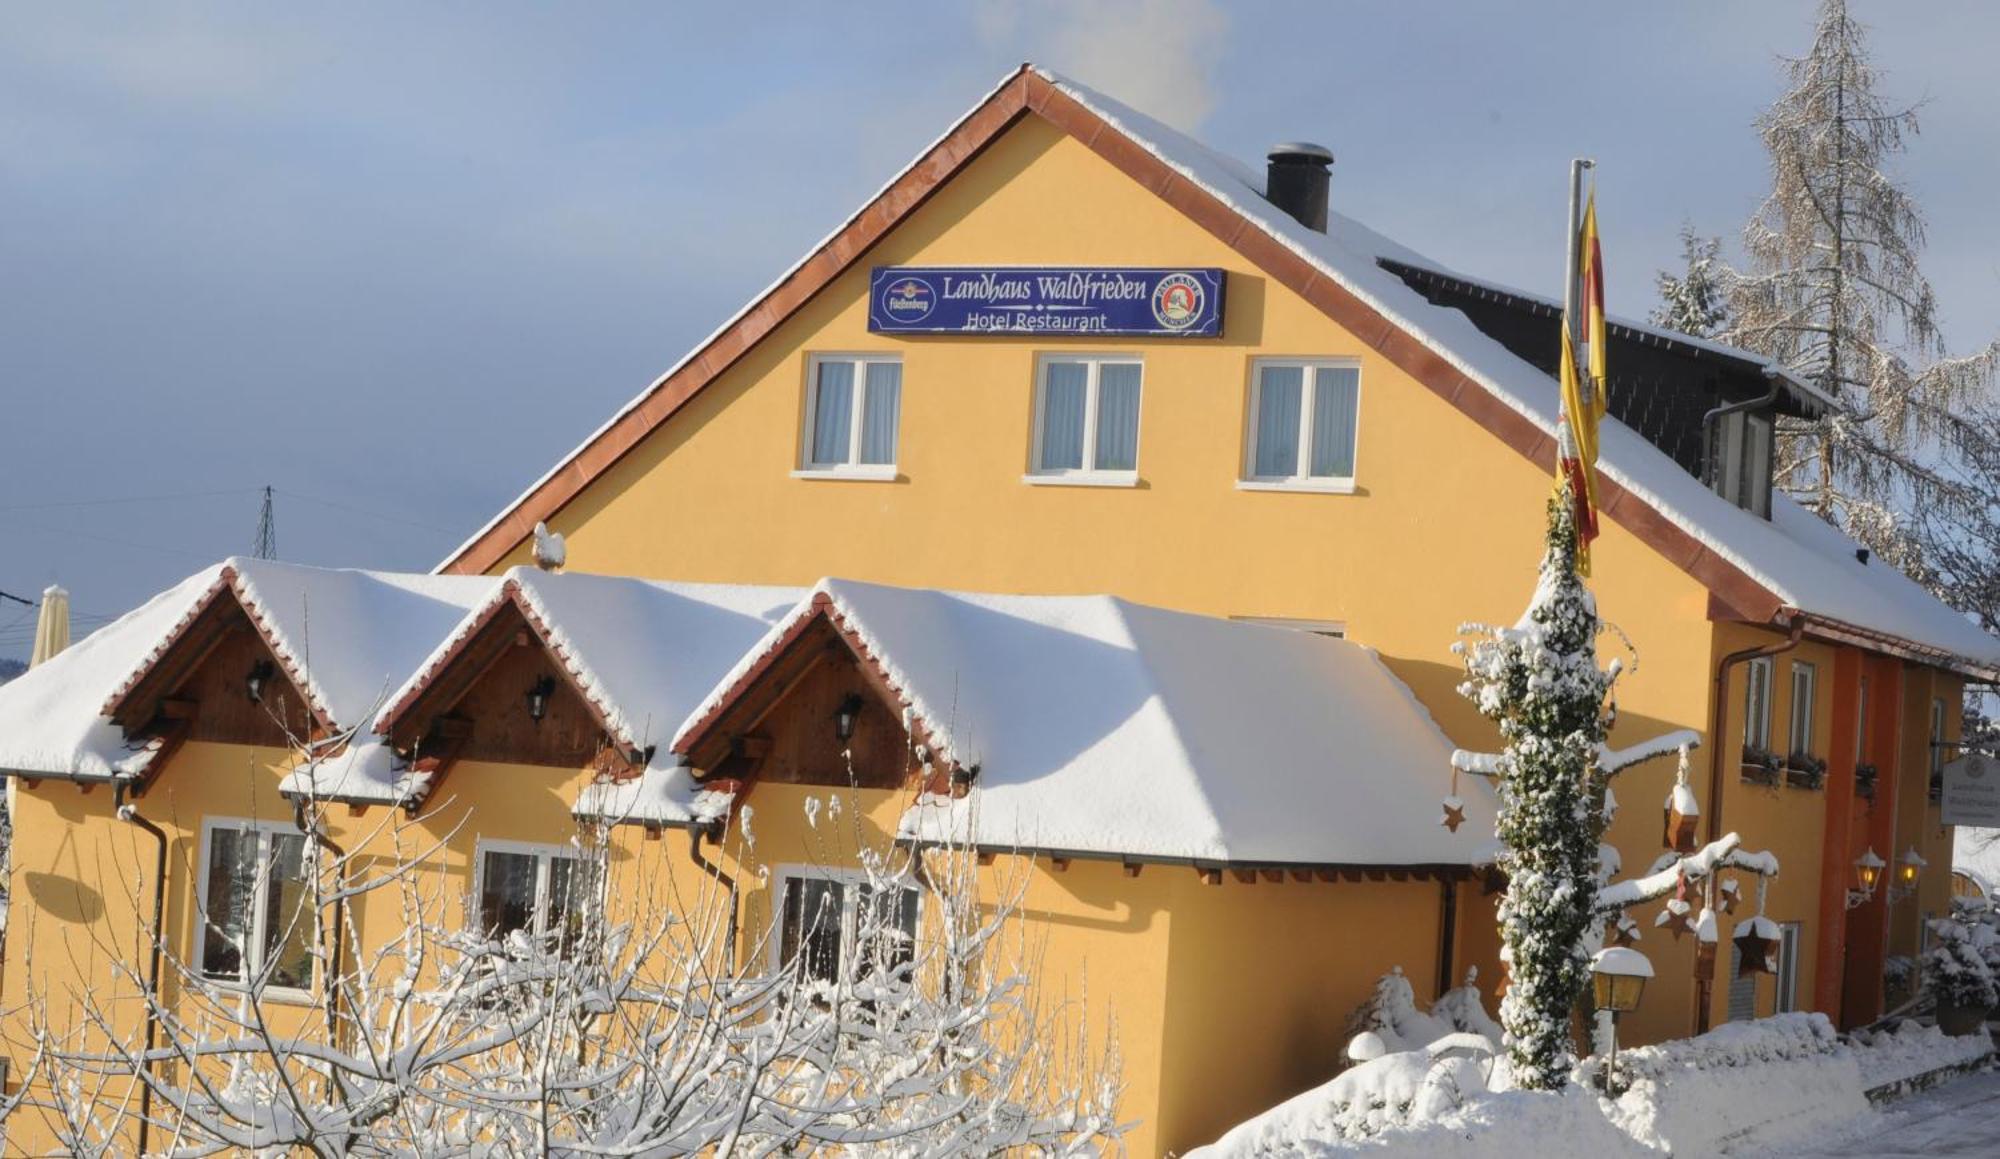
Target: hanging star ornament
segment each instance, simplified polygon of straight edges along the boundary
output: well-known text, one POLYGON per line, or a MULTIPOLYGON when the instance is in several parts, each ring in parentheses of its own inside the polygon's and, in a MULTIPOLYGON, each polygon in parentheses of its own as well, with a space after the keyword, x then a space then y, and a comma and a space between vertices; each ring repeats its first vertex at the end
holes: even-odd
POLYGON ((1736 887, 1734 881, 1722 883, 1718 891, 1720 900, 1720 908, 1724 914, 1733 914, 1740 900, 1740 892, 1736 887))
POLYGON ((1453 833, 1466 821, 1464 801, 1456 796, 1445 797, 1442 803, 1442 815, 1439 823, 1453 833))

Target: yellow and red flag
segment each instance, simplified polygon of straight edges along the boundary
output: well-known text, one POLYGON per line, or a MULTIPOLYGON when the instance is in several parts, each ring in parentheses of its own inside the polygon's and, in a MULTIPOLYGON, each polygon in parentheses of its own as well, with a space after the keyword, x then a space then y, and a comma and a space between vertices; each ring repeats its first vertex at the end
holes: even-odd
POLYGON ((1593 190, 1585 212, 1577 246, 1580 268, 1577 272, 1580 293, 1576 299, 1582 315, 1580 327, 1569 316, 1563 318, 1560 369, 1562 432, 1559 451, 1558 477, 1571 485, 1578 539, 1577 568, 1580 575, 1590 575, 1590 545, 1599 532, 1594 487, 1599 422, 1606 410, 1606 324, 1604 308, 1602 262, 1596 222, 1593 190))

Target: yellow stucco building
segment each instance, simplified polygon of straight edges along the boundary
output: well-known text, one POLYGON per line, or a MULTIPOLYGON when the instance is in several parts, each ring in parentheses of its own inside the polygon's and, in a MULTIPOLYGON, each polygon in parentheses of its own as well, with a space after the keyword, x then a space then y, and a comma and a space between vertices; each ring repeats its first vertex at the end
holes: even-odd
MULTIPOLYGON (((826 786, 826 739, 785 739, 857 686, 899 749, 950 722, 914 716, 926 639, 851 638, 821 675, 766 687, 737 669, 828 607, 866 620, 820 579, 1001 595, 994 611, 1072 639, 1083 629, 1046 598, 1089 592, 1215 620, 1259 620, 1211 643, 1215 701, 1252 695, 1283 723, 1311 716, 1251 677, 1298 641, 1338 634, 1381 656, 1367 695, 1407 685, 1441 736, 1373 714, 1416 764, 1329 753, 1327 778, 1388 787, 1355 807, 1395 848, 1361 850, 1340 805, 1184 738, 1207 707, 1191 695, 1169 712, 1196 786, 1271 792, 1324 823, 1288 837, 1276 814, 1216 819, 1215 845, 1177 847, 1174 826, 1114 808, 1061 842, 1014 841, 1034 857, 1024 911, 1048 938, 1050 981, 1115 1005, 1137 1154, 1187 1148, 1335 1072, 1346 1015, 1393 966, 1427 999, 1473 964, 1498 981, 1492 885, 1474 870, 1483 837, 1436 826, 1451 746, 1489 747, 1492 733, 1456 692, 1458 624, 1513 621, 1532 591, 1555 445, 1554 310, 1547 301, 1460 275, 1326 210, 1325 160, 1309 147, 1283 149, 1257 174, 1081 85, 1026 67, 992 92, 865 207, 425 578, 215 568, 148 604, 117 640, 92 640, 0 694, 0 768, 18 780, 14 905, 1 998, 62 991, 80 978, 116 990, 111 961, 137 962, 156 883, 166 935, 194 962, 203 881, 217 833, 251 833, 277 856, 300 797, 336 802, 325 836, 341 846, 378 839, 383 811, 421 794, 448 869, 477 897, 490 851, 548 891, 552 859, 581 816, 619 819, 616 857, 678 880, 739 882, 746 928, 771 928, 788 866, 816 841, 804 802, 826 786), (756 845, 650 840, 690 819, 637 798, 733 762, 757 818, 756 845), (962 287, 1022 266, 1066 275, 1126 270, 1142 291, 1079 333, 1007 310, 1071 301, 1038 284, 1016 299, 962 287), (267 714, 241 711, 240 680, 264 663, 293 693, 294 735, 360 729, 345 758, 299 779, 299 759, 267 714), (386 625, 343 672, 340 646, 306 656, 296 612, 308 590, 317 624, 386 625), (530 567, 538 521, 564 537, 568 576, 530 567), (659 669, 614 663, 615 637, 651 642, 659 669), (521 700, 548 673, 546 722, 521 700), (122 803, 161 829, 160 839, 119 815, 122 803), (634 787, 614 809, 606 782, 634 787)), ((1816 413, 1828 400, 1755 356, 1636 325, 1615 324, 1592 588, 1641 661, 1621 682, 1614 746, 1680 728, 1703 735, 1693 768, 1707 838, 1735 830, 1782 863, 1765 905, 1785 931, 1778 971, 1733 982, 1727 929, 1714 985, 1697 982, 1695 943, 1641 924, 1657 976, 1625 1037, 1657 1041, 1731 1018, 1816 1008, 1851 1026, 1882 1011, 1886 961, 1916 952, 1922 915, 1946 908, 1950 843, 1929 787, 1958 732, 1963 683, 1995 680, 2000 645, 1769 488, 1771 416, 1816 413), (1851 898, 1852 864, 1869 848, 1893 863, 1911 852, 1939 870, 1851 898)), ((1632 870, 1658 855, 1671 762, 1623 776, 1611 838, 1632 870)), ((901 833, 908 786, 889 776, 854 791, 875 838, 901 833)), ((1074 770, 1064 759, 958 761, 1001 800, 1011 769, 1074 770)), ((981 650, 939 627, 964 678, 986 671, 981 650)), ((1360 698, 1315 661, 1297 686, 1360 698)), ((360 914, 354 941, 391 936, 395 914, 360 914)), ((1011 730, 1047 723, 992 709, 1011 730)))

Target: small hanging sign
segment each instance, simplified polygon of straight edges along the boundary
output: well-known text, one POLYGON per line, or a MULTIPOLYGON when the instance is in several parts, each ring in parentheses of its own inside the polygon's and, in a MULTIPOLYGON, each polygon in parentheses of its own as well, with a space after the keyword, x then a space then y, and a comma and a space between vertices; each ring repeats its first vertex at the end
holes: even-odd
POLYGON ((1057 267, 980 266, 958 267, 883 266, 872 269, 868 329, 876 333, 936 334, 1218 337, 1222 334, 1225 271, 1219 268, 1057 267))
POLYGON ((2000 757, 1979 753, 1969 753, 1942 766, 1941 824, 2000 828, 2000 757))

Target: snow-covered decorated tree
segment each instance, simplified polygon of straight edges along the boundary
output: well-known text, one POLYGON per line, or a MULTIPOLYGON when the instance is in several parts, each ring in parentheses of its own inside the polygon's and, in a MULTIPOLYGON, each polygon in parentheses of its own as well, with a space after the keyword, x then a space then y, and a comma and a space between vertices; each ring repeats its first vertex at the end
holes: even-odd
MULTIPOLYGON (((308 946, 326 1005, 304 1017, 269 966, 245 979, 215 980, 153 935, 168 963, 167 1001, 155 1000, 138 964, 123 964, 121 994, 63 992, 25 995, 40 1041, 7 1112, 42 1114, 75 1155, 128 1155, 143 1121, 149 1152, 428 1156, 474 1152, 539 1155, 1092 1153, 1116 1142, 1120 1079, 1113 1049, 1087 1050, 1075 1011, 1038 1009, 1030 953, 1019 937, 1018 887, 990 881, 971 850, 893 846, 864 850, 854 886, 865 900, 923 896, 920 932, 910 937, 891 904, 860 904, 812 919, 851 925, 852 954, 814 955, 811 932, 773 959, 765 945, 734 953, 736 898, 705 874, 691 888, 656 879, 634 892, 630 857, 616 879, 603 832, 582 827, 566 897, 612 899, 563 907, 561 920, 499 934, 461 919, 467 908, 441 858, 450 836, 397 813, 351 853, 308 840, 307 899, 287 907, 277 944, 308 946), (354 946, 338 936, 351 906, 398 908, 403 932, 387 945, 354 946), (134 1001, 156 1022, 157 1037, 138 1033, 130 1012, 134 1001)), ((318 832, 318 808, 300 811, 306 833, 318 832)))
POLYGON ((1625 911, 1672 895, 1660 922, 1715 942, 1714 887, 1696 918, 1690 892, 1725 867, 1775 875, 1775 858, 1742 852, 1735 833, 1694 850, 1691 825, 1674 826, 1700 812, 1686 778, 1685 752, 1700 739, 1684 729, 1617 751, 1605 744, 1616 711, 1610 695, 1626 665, 1616 659, 1600 669, 1596 646, 1601 627, 1593 597, 1576 572, 1578 541, 1573 499, 1566 484, 1549 503, 1545 550, 1534 595, 1523 617, 1511 628, 1468 623, 1456 648, 1467 670, 1461 690, 1498 727, 1504 746, 1499 753, 1456 752, 1454 770, 1491 778, 1498 792, 1497 867, 1508 879, 1499 914, 1509 984, 1499 1010, 1515 1084, 1530 1089, 1557 1090, 1568 1082, 1575 1060, 1571 1021, 1589 987, 1589 960, 1611 925, 1625 941, 1640 936, 1625 911), (1617 774, 1652 759, 1680 754, 1682 773, 1666 803, 1671 850, 1642 878, 1617 882, 1619 854, 1602 840, 1616 802, 1610 783, 1617 774))
POLYGON ((1929 508, 1956 508, 1975 496, 1932 462, 1927 450, 1951 434, 1949 418, 1956 405, 1993 379, 2000 348, 1992 345, 1969 357, 1948 357, 1939 328, 1936 299, 1917 261, 1925 239, 1923 214, 1887 168, 1918 128, 1915 108, 1893 106, 1880 92, 1862 26, 1850 17, 1846 0, 1822 0, 1809 52, 1785 63, 1789 88, 1757 123, 1771 163, 1772 189, 1744 234, 1750 269, 1729 277, 1725 340, 1767 355, 1811 378, 1845 409, 1812 421, 1786 421, 1780 429, 1779 486, 1889 559, 1915 554, 1902 513, 1929 508))

